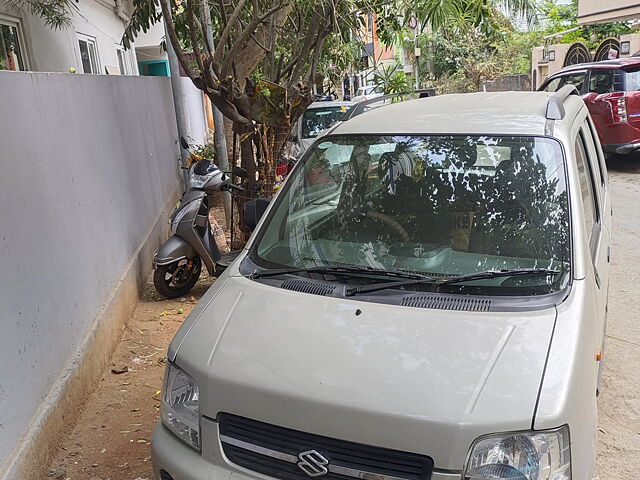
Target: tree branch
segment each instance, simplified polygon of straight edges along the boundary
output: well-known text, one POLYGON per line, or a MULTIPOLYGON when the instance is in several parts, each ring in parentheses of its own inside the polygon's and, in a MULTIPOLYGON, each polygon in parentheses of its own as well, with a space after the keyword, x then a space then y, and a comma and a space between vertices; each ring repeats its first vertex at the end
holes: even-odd
POLYGON ((226 55, 226 59, 221 70, 221 75, 224 77, 230 73, 232 64, 235 60, 235 57, 244 46, 251 34, 253 34, 257 27, 272 15, 282 9, 285 5, 285 0, 280 0, 277 5, 268 10, 266 13, 259 17, 253 19, 242 32, 238 39, 236 39, 232 47, 226 55))
POLYGON ((306 64, 307 56, 312 50, 314 45, 317 41, 317 37, 321 27, 322 21, 322 16, 319 11, 315 11, 310 20, 311 24, 311 28, 309 32, 307 32, 305 42, 300 52, 300 57, 296 62, 295 66, 292 71, 289 82, 294 82, 300 78, 305 64, 306 64))
POLYGON ((160 0, 160 3, 166 27, 172 47, 174 50, 181 66, 189 78, 193 81, 196 77, 187 62, 184 52, 179 43, 175 29, 172 20, 171 22, 172 17, 169 2, 171 0, 160 0))
POLYGON ((239 18, 243 8, 247 0, 240 0, 235 7, 233 12, 230 18, 225 22, 225 26, 222 32, 219 40, 214 55, 214 62, 221 62, 225 46, 226 43, 230 36, 231 32, 239 18))
POLYGON ((194 17, 192 0, 186 0, 186 11, 189 28, 189 32, 191 40, 194 55, 199 68, 205 80, 205 83, 209 88, 212 84, 209 70, 205 70, 199 48, 196 32, 194 17))
POLYGON ((270 49, 264 45, 259 41, 256 39, 254 34, 252 33, 250 36, 253 41, 267 53, 271 53, 271 49, 270 49))

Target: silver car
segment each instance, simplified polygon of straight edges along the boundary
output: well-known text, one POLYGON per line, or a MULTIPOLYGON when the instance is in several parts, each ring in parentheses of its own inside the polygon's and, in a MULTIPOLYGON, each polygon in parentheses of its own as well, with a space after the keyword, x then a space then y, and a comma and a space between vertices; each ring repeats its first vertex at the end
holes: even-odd
MULTIPOLYGON (((603 354, 609 280, 611 212, 607 174, 600 145, 586 106, 569 86, 556 93, 534 92, 483 93, 434 97, 388 105, 346 121, 313 144, 266 209, 245 250, 205 294, 171 342, 162 401, 162 419, 155 428, 152 445, 156 479, 169 480, 304 480, 310 478, 384 480, 585 480, 594 478, 597 416, 596 399, 603 354)), ((252 224, 265 201, 248 205, 247 224, 252 224)))
POLYGON ((297 158, 307 150, 319 135, 329 129, 343 118, 345 114, 355 103, 347 101, 327 101, 325 102, 314 102, 307 108, 301 117, 293 126, 290 139, 287 146, 287 154, 293 158, 297 158))

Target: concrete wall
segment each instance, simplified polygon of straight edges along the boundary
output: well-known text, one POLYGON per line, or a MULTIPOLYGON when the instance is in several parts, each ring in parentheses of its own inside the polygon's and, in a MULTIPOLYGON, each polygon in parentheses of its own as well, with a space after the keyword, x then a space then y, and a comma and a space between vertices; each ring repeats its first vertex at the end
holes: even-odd
POLYGON ((520 75, 507 75, 499 77, 493 80, 484 80, 480 82, 480 91, 489 91, 493 92, 502 91, 531 91, 531 80, 529 74, 522 74, 520 75))
MULTIPOLYGON (((125 27, 125 21, 115 13, 115 0, 83 0, 73 5, 79 10, 73 10, 72 19, 72 26, 64 29, 54 30, 46 26, 41 18, 32 16, 27 10, 18 11, 10 9, 0 2, 0 14, 5 14, 20 21, 26 43, 26 53, 29 69, 35 71, 58 72, 68 72, 71 67, 75 67, 77 72, 82 72, 82 67, 77 37, 78 33, 95 38, 98 51, 100 73, 105 73, 105 67, 118 68, 116 45, 120 44, 125 27)), ((137 65, 134 51, 130 50, 124 53, 129 57, 135 73, 137 73, 137 65)))
POLYGON ((0 280, 0 350, 3 360, 0 375, 0 478, 35 479, 35 473, 25 473, 25 461, 29 468, 45 468, 47 441, 41 435, 60 435, 73 421, 74 400, 82 400, 104 366, 104 358, 115 344, 119 330, 137 298, 137 292, 150 270, 153 251, 166 236, 167 215, 180 189, 175 121, 168 78, 0 72, 0 169, 0 263, 4 268, 0 280))

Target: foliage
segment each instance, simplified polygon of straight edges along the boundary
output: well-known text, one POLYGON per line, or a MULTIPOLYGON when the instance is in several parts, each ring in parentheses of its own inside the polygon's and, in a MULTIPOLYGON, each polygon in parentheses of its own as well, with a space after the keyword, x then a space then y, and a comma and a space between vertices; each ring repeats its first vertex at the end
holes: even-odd
MULTIPOLYGON (((609 37, 618 37, 624 34, 630 33, 632 30, 629 22, 608 22, 591 25, 582 26, 578 29, 559 36, 551 41, 551 43, 567 43, 584 42, 591 50, 595 49, 602 40, 609 37)), ((540 10, 546 25, 543 34, 548 35, 579 27, 577 20, 578 0, 572 0, 567 4, 558 4, 551 0, 545 0, 540 6, 540 10)))
POLYGON ((54 29, 59 29, 66 28, 72 25, 71 18, 73 11, 76 11, 78 8, 73 0, 0 0, 0 5, 4 4, 10 8, 17 10, 28 10, 31 14, 42 18, 46 25, 54 29))
POLYGON ((531 48, 538 40, 538 36, 517 32, 506 17, 495 9, 482 26, 477 26, 454 23, 443 27, 440 31, 419 37, 419 47, 427 54, 420 58, 419 70, 425 75, 431 75, 425 82, 437 85, 442 78, 441 88, 448 90, 471 91, 476 90, 481 77, 491 78, 503 74, 527 73, 529 69, 531 48))
POLYGON ((409 93, 412 89, 410 83, 400 64, 392 64, 387 66, 383 65, 374 73, 374 83, 383 87, 384 94, 409 93))
POLYGON ((192 148, 192 152, 195 154, 208 159, 214 160, 216 156, 215 144, 212 140, 201 145, 195 146, 197 147, 192 148))
POLYGON ((137 34, 141 31, 146 33, 152 25, 160 21, 162 17, 159 9, 160 7, 159 0, 133 0, 132 3, 134 8, 131 17, 130 21, 123 35, 122 42, 125 48, 129 49, 137 34))
MULTIPOLYGON (((441 93, 476 91, 482 78, 493 79, 502 75, 530 74, 531 65, 531 53, 534 47, 545 44, 545 36, 577 27, 577 0, 573 0, 568 4, 557 4, 552 0, 546 0, 536 9, 542 21, 542 25, 527 32, 520 31, 513 26, 509 18, 496 9, 492 9, 481 26, 468 23, 449 22, 433 33, 419 36, 419 45, 427 54, 420 58, 419 70, 423 73, 423 82, 433 86, 441 93)), ((603 24, 584 26, 549 41, 553 43, 573 43, 579 41, 584 42, 590 49, 595 49, 604 38, 615 37, 627 33, 631 30, 629 24, 624 22, 612 22, 603 24)))

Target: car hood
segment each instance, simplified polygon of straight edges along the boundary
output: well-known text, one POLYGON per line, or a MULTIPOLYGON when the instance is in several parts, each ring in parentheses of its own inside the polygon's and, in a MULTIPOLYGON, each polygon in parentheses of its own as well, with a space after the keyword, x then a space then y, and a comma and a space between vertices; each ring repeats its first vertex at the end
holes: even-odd
POLYGON ((429 455, 438 469, 461 470, 470 442, 484 433, 530 429, 556 314, 555 308, 534 312, 467 312, 404 307, 292 292, 238 276, 228 279, 196 320, 178 347, 175 362, 194 377, 200 388, 201 414, 214 419, 219 412, 227 412, 285 427, 351 441, 429 455))

